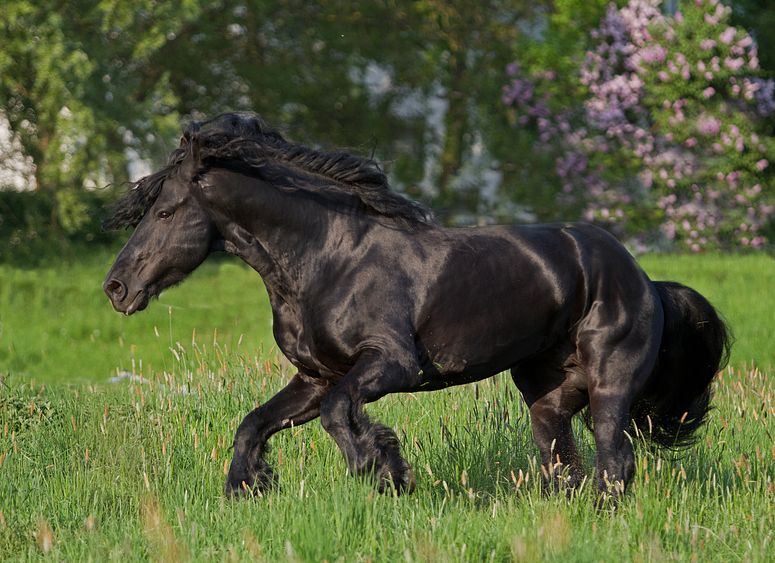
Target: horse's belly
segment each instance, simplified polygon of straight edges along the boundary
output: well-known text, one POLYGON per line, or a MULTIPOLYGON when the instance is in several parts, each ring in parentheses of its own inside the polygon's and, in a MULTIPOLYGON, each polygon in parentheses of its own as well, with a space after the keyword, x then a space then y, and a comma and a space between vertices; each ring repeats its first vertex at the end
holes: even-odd
POLYGON ((427 380, 444 380, 447 385, 482 379, 510 368, 522 360, 538 354, 557 338, 547 323, 548 316, 541 322, 515 323, 508 325, 483 327, 476 324, 467 329, 465 323, 449 325, 446 330, 439 328, 424 336, 419 333, 417 342, 420 361, 427 380))

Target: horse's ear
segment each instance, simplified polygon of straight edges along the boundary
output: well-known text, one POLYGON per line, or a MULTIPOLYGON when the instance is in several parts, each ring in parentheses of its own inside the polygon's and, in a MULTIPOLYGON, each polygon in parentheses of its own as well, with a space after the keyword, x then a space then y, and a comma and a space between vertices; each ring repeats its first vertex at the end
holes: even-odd
POLYGON ((187 182, 191 182, 195 178, 199 171, 201 165, 199 145, 196 138, 193 135, 183 146, 187 146, 189 150, 182 161, 179 170, 180 178, 187 182))
POLYGON ((179 149, 180 148, 182 148, 188 145, 188 140, 185 135, 182 135, 180 139, 179 149))

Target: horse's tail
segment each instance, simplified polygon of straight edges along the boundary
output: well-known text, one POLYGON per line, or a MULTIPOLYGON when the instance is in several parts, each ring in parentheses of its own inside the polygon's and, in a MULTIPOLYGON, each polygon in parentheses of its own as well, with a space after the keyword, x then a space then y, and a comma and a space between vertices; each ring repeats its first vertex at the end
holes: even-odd
POLYGON ((631 419, 641 433, 653 443, 666 448, 679 448, 691 444, 694 440, 694 433, 703 425, 709 412, 712 393, 711 383, 715 376, 728 362, 732 339, 731 332, 714 307, 701 294, 690 288, 676 282, 653 282, 661 301, 664 312, 664 328, 657 363, 643 390, 631 407, 631 419))

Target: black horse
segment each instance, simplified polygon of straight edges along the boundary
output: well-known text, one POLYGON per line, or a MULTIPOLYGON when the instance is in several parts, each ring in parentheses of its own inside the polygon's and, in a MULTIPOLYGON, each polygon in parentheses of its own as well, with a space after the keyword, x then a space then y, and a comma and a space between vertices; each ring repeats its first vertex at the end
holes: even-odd
POLYGON ((687 445, 708 414, 712 379, 728 358, 731 337, 712 305, 694 290, 673 282, 651 282, 623 246, 603 230, 586 224, 570 224, 447 229, 436 225, 429 210, 389 190, 386 176, 373 161, 344 152, 325 152, 290 143, 255 116, 227 114, 207 122, 190 124, 165 167, 133 184, 115 204, 103 227, 110 229, 132 226, 136 228, 108 274, 103 287, 116 310, 129 315, 146 307, 150 298, 189 275, 215 250, 235 254, 261 274, 272 305, 276 343, 298 371, 286 387, 245 417, 234 437, 234 454, 224 489, 228 496, 269 489, 277 479, 263 456, 268 438, 279 430, 318 418, 340 448, 353 475, 376 474, 380 488, 411 493, 416 480, 392 430, 367 418, 363 405, 390 393, 429 391, 480 380, 508 369, 527 403, 542 464, 556 474, 561 463, 570 486, 580 484, 584 475, 571 427, 571 418, 588 405, 596 446, 596 483, 601 496, 621 494, 634 473, 631 422, 656 444, 668 447, 687 445))

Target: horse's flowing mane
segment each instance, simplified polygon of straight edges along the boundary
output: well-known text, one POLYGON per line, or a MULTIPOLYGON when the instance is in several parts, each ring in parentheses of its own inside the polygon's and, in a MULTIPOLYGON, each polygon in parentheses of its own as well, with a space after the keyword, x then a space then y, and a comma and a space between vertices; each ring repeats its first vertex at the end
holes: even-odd
POLYGON ((415 228, 432 223, 434 219, 429 209, 390 190, 387 177, 375 161, 343 151, 333 152, 312 149, 286 140, 279 132, 268 127, 258 115, 226 113, 204 122, 191 122, 184 131, 181 146, 171 153, 166 164, 157 171, 134 182, 127 182, 124 194, 110 206, 110 215, 102 221, 103 230, 113 230, 131 226, 136 227, 157 198, 163 182, 175 174, 184 158, 196 143, 202 167, 215 165, 250 173, 284 190, 307 190, 335 200, 344 196, 354 198, 365 212, 392 220, 405 227, 415 228))

